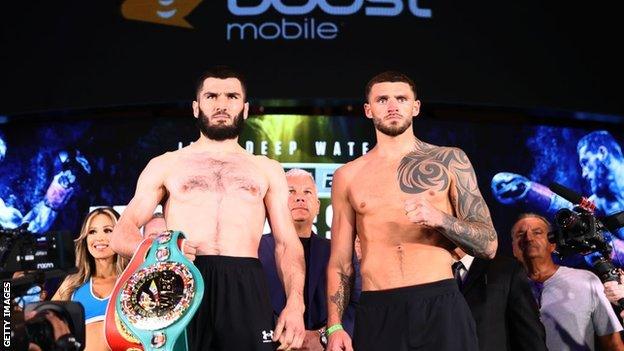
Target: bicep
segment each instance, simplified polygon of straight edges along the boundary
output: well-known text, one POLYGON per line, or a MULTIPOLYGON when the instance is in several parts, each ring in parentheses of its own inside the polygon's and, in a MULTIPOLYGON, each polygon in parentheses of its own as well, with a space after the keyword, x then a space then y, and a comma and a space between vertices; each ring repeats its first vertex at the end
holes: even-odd
POLYGON ((453 174, 453 188, 451 191, 452 202, 457 216, 460 219, 472 222, 480 222, 491 223, 490 213, 479 189, 475 172, 471 163, 466 154, 460 148, 453 151, 454 156, 453 161, 449 166, 453 174))
POLYGON ((598 338, 601 349, 608 350, 616 350, 620 351, 624 349, 624 345, 622 341, 621 336, 619 332, 617 332, 610 334, 596 337, 598 338))
POLYGON ((153 212, 156 207, 164 197, 165 193, 163 170, 162 166, 154 160, 151 160, 143 171, 138 179, 135 194, 122 214, 122 218, 129 220, 139 227, 146 223, 151 217, 153 212))
POLYGON ((269 186, 265 198, 265 205, 268 213, 269 221, 277 245, 281 244, 286 240, 296 238, 296 235, 289 235, 294 233, 294 226, 292 222, 290 211, 288 209, 288 186, 286 180, 285 174, 278 162, 274 161, 270 165, 268 175, 269 186))
POLYGON ((621 329, 621 325, 611 304, 604 293, 604 288, 598 277, 591 275, 589 281, 592 291, 592 297, 594 301, 594 309, 591 318, 597 335, 604 335, 606 336, 621 329))

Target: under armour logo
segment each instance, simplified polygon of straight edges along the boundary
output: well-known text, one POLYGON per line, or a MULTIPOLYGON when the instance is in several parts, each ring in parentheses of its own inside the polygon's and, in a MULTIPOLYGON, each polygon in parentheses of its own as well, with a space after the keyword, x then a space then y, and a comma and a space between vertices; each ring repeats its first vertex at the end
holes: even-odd
POLYGON ((272 342, 273 334, 273 330, 271 330, 268 332, 264 330, 262 330, 262 334, 263 342, 264 343, 272 342))

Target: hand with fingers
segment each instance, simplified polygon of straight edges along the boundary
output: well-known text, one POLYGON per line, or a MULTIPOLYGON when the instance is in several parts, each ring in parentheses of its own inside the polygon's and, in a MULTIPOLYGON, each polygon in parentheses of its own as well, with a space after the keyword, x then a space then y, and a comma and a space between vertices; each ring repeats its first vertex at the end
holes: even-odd
POLYGON ((604 283, 604 291, 607 298, 612 304, 617 306, 620 299, 624 298, 624 274, 619 270, 619 282, 615 281, 608 281, 604 283))
POLYGON ((319 331, 315 330, 306 330, 304 340, 302 346, 298 349, 301 351, 321 351, 325 350, 320 340, 320 335, 319 331))
POLYGON ((182 241, 182 245, 181 250, 186 257, 191 261, 194 261, 197 253, 197 247, 198 249, 199 245, 197 242, 185 239, 182 241))
POLYGON ((352 342, 351 338, 345 330, 338 330, 328 335, 328 345, 325 351, 353 351, 352 342))
POLYGON ((404 208, 406 215, 411 222, 433 228, 442 227, 446 214, 436 208, 425 198, 417 195, 409 199, 404 202, 404 208))
POLYGON ((277 321, 277 323, 273 337, 273 341, 279 341, 280 345, 277 350, 294 350, 298 349, 302 346, 305 336, 305 332, 306 332, 303 320, 303 306, 300 308, 290 307, 288 303, 282 311, 277 321))

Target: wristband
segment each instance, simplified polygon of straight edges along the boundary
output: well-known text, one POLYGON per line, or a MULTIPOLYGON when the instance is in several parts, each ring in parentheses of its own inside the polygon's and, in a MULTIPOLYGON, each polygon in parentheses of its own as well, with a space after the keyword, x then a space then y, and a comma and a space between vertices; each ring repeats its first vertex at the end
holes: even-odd
POLYGON ((328 337, 327 332, 325 327, 322 327, 322 328, 318 330, 319 336, 319 340, 324 349, 327 347, 328 343, 328 337))
POLYGON ((335 324, 327 328, 326 332, 327 334, 327 336, 329 336, 335 332, 339 330, 343 330, 343 326, 339 323, 337 324, 335 324))

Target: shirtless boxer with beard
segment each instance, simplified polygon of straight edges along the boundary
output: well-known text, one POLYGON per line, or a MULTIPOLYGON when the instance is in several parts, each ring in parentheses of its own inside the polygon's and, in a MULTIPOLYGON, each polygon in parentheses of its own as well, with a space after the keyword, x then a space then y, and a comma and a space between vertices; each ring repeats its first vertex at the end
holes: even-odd
POLYGON ((140 227, 148 221, 157 205, 162 202, 167 229, 183 231, 187 239, 183 245, 184 254, 191 259, 201 272, 205 283, 205 294, 201 305, 187 329, 190 350, 271 350, 275 348, 273 341, 279 340, 281 350, 301 347, 305 333, 303 314, 304 259, 302 247, 293 225, 288 207, 288 188, 283 169, 279 163, 263 156, 253 156, 238 145, 238 136, 248 115, 245 84, 240 74, 226 67, 216 67, 206 72, 199 80, 192 108, 201 133, 199 139, 187 147, 155 157, 148 164, 138 180, 136 192, 114 230, 111 244, 114 250, 123 255, 130 257, 141 241, 140 227), (275 255, 279 272, 287 294, 287 302, 274 327, 267 285, 261 264, 257 257, 259 243, 267 215, 270 220, 276 243, 275 255))

